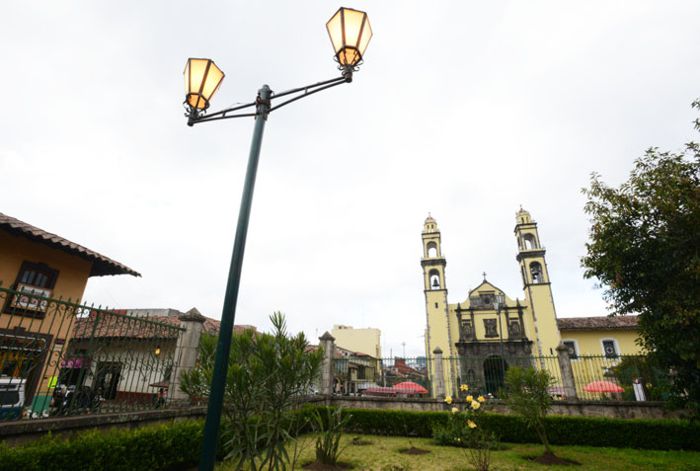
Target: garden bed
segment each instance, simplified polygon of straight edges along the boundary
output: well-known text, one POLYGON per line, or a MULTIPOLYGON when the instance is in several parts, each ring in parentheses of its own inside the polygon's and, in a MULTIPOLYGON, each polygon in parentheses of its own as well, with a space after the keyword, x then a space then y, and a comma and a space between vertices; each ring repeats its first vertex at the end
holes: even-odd
MULTIPOLYGON (((556 446, 555 451, 558 456, 581 464, 572 466, 546 466, 533 461, 535 457, 542 455, 542 446, 534 444, 508 444, 507 449, 493 452, 493 470, 561 470, 577 471, 600 470, 610 471, 623 470, 691 470, 700 469, 700 452, 665 451, 573 446, 556 446)), ((410 446, 406 437, 360 436, 360 440, 372 441, 371 445, 358 446, 352 445, 352 441, 357 435, 346 434, 342 439, 342 444, 345 448, 340 458, 343 463, 352 465, 354 470, 395 471, 413 470, 418 471, 454 471, 471 469, 463 449, 453 447, 436 445, 432 439, 424 438, 412 438, 410 446), (421 455, 407 455, 399 452, 411 446, 430 451, 430 453, 421 455)), ((313 434, 301 438, 308 444, 301 455, 300 464, 308 464, 314 461, 313 434)), ((225 463, 216 468, 220 471, 233 471, 225 463)))

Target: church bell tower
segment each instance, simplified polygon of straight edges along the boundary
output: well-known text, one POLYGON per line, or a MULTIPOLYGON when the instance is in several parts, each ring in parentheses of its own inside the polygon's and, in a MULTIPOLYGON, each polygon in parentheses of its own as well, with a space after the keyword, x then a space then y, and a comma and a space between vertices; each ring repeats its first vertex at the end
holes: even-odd
POLYGON ((519 263, 526 296, 534 327, 536 351, 532 353, 541 356, 556 355, 556 348, 560 342, 560 337, 551 287, 551 283, 545 258, 545 249, 541 243, 538 232, 537 224, 531 217, 530 213, 521 208, 516 214, 516 225, 514 231, 518 246, 518 253, 516 258, 519 263))
POLYGON ((436 220, 429 215, 425 220, 422 234, 423 252, 421 263, 423 270, 424 290, 426 306, 427 328, 425 334, 426 355, 429 359, 434 356, 432 352, 438 348, 442 351, 445 359, 441 368, 436 368, 434 360, 428 362, 429 376, 433 378, 434 373, 441 370, 444 375, 444 385, 448 393, 453 390, 452 379, 456 377, 454 361, 448 361, 447 358, 452 359, 457 356, 453 329, 450 324, 445 273, 446 262, 441 249, 441 236, 436 220))

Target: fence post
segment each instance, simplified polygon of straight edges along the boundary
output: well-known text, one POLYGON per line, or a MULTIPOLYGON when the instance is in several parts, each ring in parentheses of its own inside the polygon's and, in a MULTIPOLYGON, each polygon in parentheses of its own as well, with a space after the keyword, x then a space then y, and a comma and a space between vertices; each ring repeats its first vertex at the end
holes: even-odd
POLYGON ((442 351, 439 346, 433 350, 435 366, 434 370, 435 372, 434 393, 437 398, 445 398, 445 388, 444 369, 442 351))
POLYGON ((323 350, 323 359, 321 369, 321 379, 320 392, 325 395, 329 396, 333 393, 334 377, 333 371, 334 365, 334 353, 335 347, 334 342, 335 338, 327 331, 319 338, 321 347, 323 350))
POLYGON ((185 329, 178 337, 174 357, 174 362, 169 390, 170 399, 176 401, 184 401, 189 396, 180 390, 180 378, 183 372, 188 371, 195 367, 198 355, 199 345, 204 323, 206 319, 196 308, 193 308, 186 313, 178 316, 180 323, 180 327, 185 329))
POLYGON ((558 361, 563 385, 564 395, 567 400, 578 400, 577 396, 574 376, 568 347, 561 342, 556 348, 558 361))

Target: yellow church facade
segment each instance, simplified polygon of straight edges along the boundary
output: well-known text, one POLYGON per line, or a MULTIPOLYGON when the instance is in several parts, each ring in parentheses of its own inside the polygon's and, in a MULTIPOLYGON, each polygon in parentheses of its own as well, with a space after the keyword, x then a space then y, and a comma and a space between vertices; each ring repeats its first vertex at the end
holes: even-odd
MULTIPOLYGON (((449 303, 446 275, 446 260, 443 254, 441 235, 436 220, 430 216, 425 220, 422 235, 423 255, 421 259, 424 287, 426 320, 425 343, 428 372, 434 396, 456 394, 460 383, 476 384, 488 391, 495 391, 502 383, 505 372, 509 366, 535 366, 556 370, 557 347, 562 344, 568 347, 573 361, 581 355, 603 355, 611 358, 623 354, 638 354, 636 321, 635 317, 617 318, 602 317, 569 319, 558 319, 543 245, 540 240, 537 224, 522 207, 516 214, 514 233, 517 247, 516 260, 519 266, 523 284, 524 298, 512 298, 485 278, 481 284, 470 290, 466 298, 454 303, 449 303)), ((556 378, 559 371, 551 371, 556 378)))

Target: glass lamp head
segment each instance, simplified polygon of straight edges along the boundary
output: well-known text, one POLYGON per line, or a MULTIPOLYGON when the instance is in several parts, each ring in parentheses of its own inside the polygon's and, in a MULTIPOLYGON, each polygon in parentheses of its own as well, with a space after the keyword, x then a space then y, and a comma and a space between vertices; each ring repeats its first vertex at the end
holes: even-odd
POLYGON ((336 59, 342 67, 354 67, 360 64, 363 58, 365 51, 372 36, 372 31, 367 14, 361 11, 343 7, 341 7, 326 24, 327 29, 334 49, 336 59))
POLYGON ((193 58, 188 58, 184 73, 185 80, 186 102, 192 109, 200 111, 205 110, 209 107, 210 101, 212 97, 219 87, 225 75, 211 59, 193 58))

